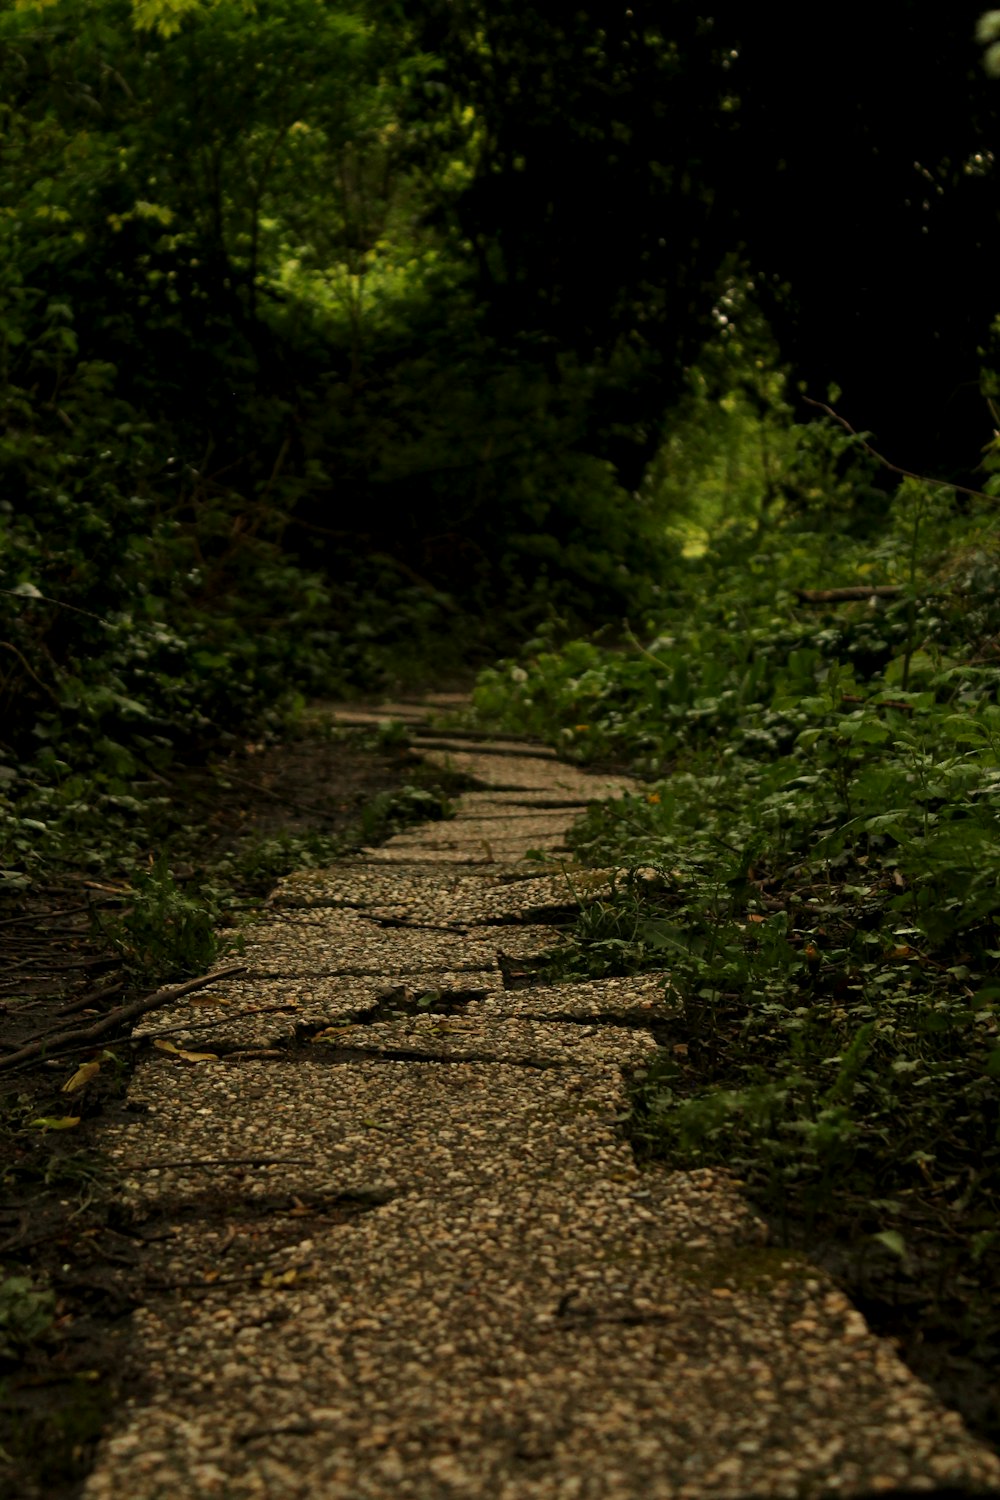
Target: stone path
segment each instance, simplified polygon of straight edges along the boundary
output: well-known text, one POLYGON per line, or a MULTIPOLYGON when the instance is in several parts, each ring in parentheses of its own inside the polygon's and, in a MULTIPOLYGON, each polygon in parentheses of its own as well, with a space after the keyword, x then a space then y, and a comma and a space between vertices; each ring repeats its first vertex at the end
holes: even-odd
MULTIPOLYGON (((654 1055, 650 1024, 670 1011, 663 977, 522 989, 505 986, 519 963, 559 940, 547 921, 602 889, 603 877, 528 859, 528 850, 561 852, 566 829, 587 800, 623 791, 624 783, 559 764, 548 751, 425 736, 426 753, 472 773, 483 788, 459 798, 456 820, 405 833, 359 859, 284 879, 246 947, 249 972, 146 1019, 149 1044, 129 1090, 134 1122, 108 1129, 104 1148, 121 1173, 121 1197, 159 1247, 155 1294, 134 1316, 133 1394, 101 1449, 85 1500, 190 1500, 194 1497, 341 1500, 609 1500, 845 1494, 975 1487, 1000 1493, 1000 1465, 908 1371, 821 1272, 775 1247, 725 1172, 638 1171, 619 1127, 627 1102, 622 1072, 654 1055)), ((419 723, 425 710, 404 703, 387 712, 419 723)))

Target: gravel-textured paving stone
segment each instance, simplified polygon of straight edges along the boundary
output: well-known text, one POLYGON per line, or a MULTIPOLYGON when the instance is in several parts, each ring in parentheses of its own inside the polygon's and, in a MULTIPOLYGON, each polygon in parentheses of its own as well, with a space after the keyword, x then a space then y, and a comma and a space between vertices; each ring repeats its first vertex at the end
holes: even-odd
POLYGON ((501 921, 530 916, 533 912, 606 896, 610 890, 610 873, 576 868, 571 861, 557 872, 539 875, 526 867, 523 878, 512 880, 503 878, 507 873, 415 869, 384 870, 370 865, 348 864, 330 869, 298 872, 283 879, 269 900, 278 909, 293 908, 352 907, 425 915, 460 923, 501 921))
POLYGON ((591 802, 616 797, 635 790, 637 783, 629 777, 592 775, 560 762, 551 762, 539 757, 492 757, 477 751, 452 751, 429 749, 421 752, 429 763, 446 766, 472 777, 485 787, 507 790, 540 790, 554 794, 579 796, 591 802))
POLYGON ((466 932, 429 927, 387 927, 360 912, 333 908, 261 923, 247 929, 242 959, 251 975, 262 977, 348 974, 361 975, 395 975, 434 969, 479 970, 496 966, 498 951, 521 957, 545 952, 562 941, 557 929, 540 926, 511 927, 502 931, 485 927, 466 932))
POLYGON ((577 817, 584 811, 593 797, 571 796, 548 792, 543 789, 508 791, 497 789, 463 792, 454 803, 463 810, 467 809, 479 812, 481 816, 509 816, 512 809, 529 811, 537 809, 572 810, 577 817))
POLYGON ((353 1045, 359 1045, 362 1032, 377 1021, 423 1014, 439 1018, 477 1014, 492 1020, 598 1022, 643 1027, 672 1017, 678 1004, 667 974, 507 990, 498 971, 437 971, 409 974, 392 981, 352 976, 325 976, 275 980, 230 979, 142 1019, 134 1034, 135 1038, 168 1040, 178 1048, 211 1051, 213 1046, 257 1048, 285 1045, 322 1028, 350 1024, 353 1045))
POLYGON ((502 975, 496 970, 458 972, 445 970, 385 978, 341 975, 249 980, 244 977, 224 981, 143 1018, 133 1035, 137 1038, 170 1040, 177 1047, 211 1050, 212 1046, 271 1047, 338 1022, 368 1021, 419 1012, 425 1006, 438 1014, 458 1012, 472 1000, 484 1001, 504 993, 502 975))
POLYGON ((331 1027, 311 1044, 321 1053, 327 1049, 335 1055, 355 1052, 380 1053, 397 1059, 406 1056, 436 1058, 445 1061, 489 1061, 527 1067, 549 1067, 605 1065, 632 1067, 650 1063, 657 1054, 657 1047, 649 1032, 626 1028, 581 1024, 582 1017, 567 1025, 519 1013, 511 1015, 473 1001, 458 1015, 419 1015, 392 1021, 331 1027))
POLYGON ((669 975, 665 973, 525 988, 494 993, 485 1003, 487 1009, 524 1017, 533 1016, 541 1019, 583 1021, 591 1019, 650 1025, 677 1013, 678 997, 672 987, 669 975))
MULTIPOLYGON (((414 831, 361 859, 282 880, 267 920, 247 931, 249 975, 235 976, 144 1018, 137 1032, 149 1043, 129 1087, 129 1114, 103 1129, 104 1153, 120 1175, 123 1210, 150 1227, 149 1296, 133 1318, 132 1396, 104 1440, 83 1500, 661 1500, 804 1500, 946 1486, 1000 1490, 1000 1464, 905 1368, 829 1281, 800 1258, 773 1247, 730 1173, 639 1168, 620 1128, 628 1104, 622 1072, 656 1053, 651 1025, 668 1020, 676 1003, 668 974, 510 990, 511 964, 561 940, 558 928, 516 923, 608 892, 610 872, 524 869, 528 830, 551 852, 567 826, 528 811, 537 801, 615 796, 629 784, 519 753, 430 750, 490 788, 459 804, 464 831, 450 823, 414 831)), ((419 717, 412 703, 380 707, 371 719, 419 717)))
POLYGON ((428 1194, 520 1181, 532 1192, 537 1179, 560 1183, 568 1206, 573 1184, 584 1179, 597 1185, 639 1180, 632 1154, 614 1126, 625 1104, 619 1069, 612 1065, 581 1068, 568 1078, 562 1069, 541 1071, 501 1064, 376 1061, 343 1064, 252 1059, 190 1065, 165 1054, 145 1061, 133 1079, 128 1102, 141 1113, 129 1124, 109 1126, 105 1144, 109 1158, 123 1172, 123 1194, 135 1203, 219 1192, 237 1181, 242 1197, 260 1196, 280 1185, 344 1191, 377 1178, 428 1194), (240 1166, 229 1176, 224 1169, 187 1166, 151 1170, 150 1162, 184 1159, 286 1158, 273 1166, 240 1166))
POLYGON ((410 844, 426 847, 451 847, 456 843, 488 841, 499 836, 506 839, 535 838, 552 835, 558 842, 576 820, 576 813, 563 810, 552 810, 537 812, 513 811, 509 809, 502 814, 503 828, 498 827, 498 817, 486 818, 462 812, 453 819, 416 828, 394 836, 391 841, 394 847, 402 848, 410 844))
POLYGON ((426 750, 441 750, 446 752, 469 753, 486 756, 506 756, 556 762, 558 758, 556 750, 543 744, 513 740, 487 739, 483 736, 464 737, 460 734, 447 734, 434 731, 419 731, 419 747, 422 753, 426 750))
POLYGON ((242 1284, 216 1285, 226 1272, 219 1231, 193 1226, 165 1239, 157 1278, 177 1292, 154 1295, 137 1321, 136 1361, 157 1389, 125 1413, 85 1491, 88 1500, 133 1495, 482 1497, 678 1497, 844 1493, 916 1483, 999 1482, 1000 1467, 901 1365, 835 1288, 795 1257, 771 1248, 726 1174, 641 1174, 613 1128, 621 1091, 610 1069, 535 1075, 502 1066, 370 1063, 346 1068, 246 1066, 196 1074, 201 1090, 185 1099, 165 1066, 144 1068, 136 1100, 152 1110, 140 1135, 120 1134, 127 1200, 151 1213, 231 1194, 229 1222, 258 1204, 262 1242, 242 1284), (325 1225, 322 1213, 352 1195, 377 1207, 348 1224, 325 1225), (176 1157, 178 1135, 213 1165, 148 1168, 157 1151, 176 1157), (302 1236, 268 1245, 281 1204, 303 1216, 302 1236), (263 1148, 288 1158, 272 1165, 216 1165, 227 1154, 244 1160, 263 1148), (259 1102, 266 1099, 279 1128, 261 1131, 259 1102), (128 1152, 141 1144, 140 1171, 128 1171, 128 1152))
POLYGON ((361 851, 374 863, 387 864, 463 865, 474 866, 501 866, 525 860, 544 842, 539 838, 508 838, 497 836, 448 848, 433 844, 428 845, 410 844, 399 846, 392 840, 381 846, 361 851))

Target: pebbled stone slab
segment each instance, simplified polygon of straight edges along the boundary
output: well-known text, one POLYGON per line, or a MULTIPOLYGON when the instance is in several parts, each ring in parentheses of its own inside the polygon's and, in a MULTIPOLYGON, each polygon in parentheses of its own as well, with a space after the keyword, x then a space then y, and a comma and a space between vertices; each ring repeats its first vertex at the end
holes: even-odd
MULTIPOLYGON (((407 864, 477 866, 513 866, 529 857, 530 851, 538 850, 542 842, 538 839, 494 837, 465 842, 450 848, 413 844, 398 846, 391 840, 383 846, 361 850, 363 854, 375 864, 407 864)), ((562 852, 553 848, 552 853, 562 852)))
POLYGON ((514 740, 489 739, 486 735, 465 737, 460 734, 446 734, 427 729, 418 729, 420 752, 431 749, 448 752, 469 753, 487 756, 508 756, 538 760, 557 761, 557 752, 549 746, 539 743, 514 740))
POLYGON ((122 1174, 123 1193, 133 1203, 190 1197, 237 1187, 243 1200, 263 1196, 279 1185, 303 1190, 343 1192, 378 1179, 419 1194, 503 1192, 516 1181, 530 1197, 537 1181, 557 1181, 567 1201, 576 1183, 587 1181, 598 1194, 610 1191, 606 1183, 638 1185, 639 1172, 615 1125, 625 1102, 619 1069, 613 1066, 543 1072, 503 1064, 372 1061, 331 1065, 320 1062, 236 1060, 190 1065, 164 1054, 147 1059, 134 1074, 128 1102, 141 1112, 132 1123, 108 1126, 104 1150, 122 1174), (216 1163, 238 1158, 232 1170, 216 1163), (183 1158, 179 1166, 151 1166, 183 1158), (211 1161, 204 1169, 186 1164, 211 1161), (256 1157, 274 1164, 252 1165, 256 1157))
POLYGON ((558 1021, 604 1020, 618 1023, 650 1026, 676 1015, 680 998, 672 986, 669 974, 665 972, 632 977, 586 981, 495 992, 486 1000, 484 1008, 504 1014, 558 1021))
POLYGON ((850 1495, 899 1487, 998 1483, 1000 1466, 905 1368, 836 1289, 795 1256, 771 1248, 727 1174, 641 1174, 613 1128, 621 1096, 614 1069, 527 1074, 504 1066, 370 1063, 348 1068, 243 1066, 200 1072, 194 1097, 186 1097, 168 1068, 142 1068, 136 1098, 150 1109, 143 1140, 118 1131, 127 1200, 137 1209, 171 1215, 171 1204, 222 1194, 263 1215, 246 1277, 224 1285, 223 1225, 161 1240, 158 1280, 179 1290, 153 1294, 136 1319, 135 1374, 154 1386, 123 1411, 83 1492, 88 1500, 135 1496, 385 1497, 622 1500, 850 1495), (328 1208, 354 1194, 373 1210, 346 1224, 331 1224, 328 1208), (205 1166, 156 1166, 150 1147, 177 1156, 177 1133, 205 1166), (303 1230, 279 1236, 274 1205, 299 1201, 303 1230), (268 1166, 246 1161, 264 1146, 288 1158, 268 1166))
POLYGON ((252 977, 343 975, 390 976, 432 970, 489 970, 495 967, 499 950, 516 958, 543 953, 563 940, 557 929, 540 926, 513 927, 500 933, 496 929, 482 928, 469 932, 429 926, 388 927, 358 911, 343 909, 312 912, 256 924, 246 930, 242 959, 252 977))
POLYGON ((429 749, 420 752, 428 763, 446 766, 474 778, 482 787, 510 791, 543 791, 554 795, 580 797, 590 802, 616 797, 635 790, 638 784, 634 779, 622 776, 590 775, 567 764, 538 757, 503 758, 489 756, 478 751, 452 751, 429 749))
POLYGON ((586 808, 590 799, 548 793, 543 790, 530 790, 524 789, 512 791, 494 789, 462 792, 454 804, 462 810, 469 809, 477 812, 484 817, 505 817, 521 811, 528 812, 538 809, 567 810, 579 816, 586 808))
POLYGON ((138 1041, 167 1040, 177 1048, 210 1051, 213 1046, 268 1049, 288 1044, 323 1027, 412 1014, 425 1005, 439 1013, 459 1013, 472 1001, 485 1001, 504 991, 499 969, 478 972, 435 971, 424 974, 410 974, 398 979, 356 976, 321 976, 264 980, 232 979, 192 995, 164 1010, 144 1016, 133 1034, 138 1041))
MULTIPOLYGON (((667 973, 507 990, 498 970, 481 972, 437 971, 408 975, 393 983, 372 978, 339 976, 248 981, 239 977, 200 992, 160 1012, 145 1016, 133 1034, 136 1040, 165 1039, 178 1048, 212 1051, 212 1047, 271 1048, 290 1044, 325 1027, 351 1030, 351 1045, 361 1045, 362 1034, 377 1020, 404 1019, 425 1010, 428 1023, 472 1016, 494 1021, 608 1023, 610 1027, 649 1027, 676 1016, 679 1001, 667 973)), ((617 1059, 631 1066, 640 1059, 622 1054, 617 1059)), ((459 1036, 464 1028, 455 1023, 450 1034, 459 1036)), ((644 1052, 653 1045, 642 1040, 644 1052)))
POLYGON ((311 1042, 317 1051, 341 1055, 357 1051, 397 1058, 435 1058, 443 1062, 485 1061, 523 1067, 539 1068, 617 1065, 632 1068, 650 1064, 659 1050, 649 1032, 615 1027, 580 1024, 579 1016, 570 1024, 554 1023, 472 1002, 458 1014, 447 1016, 432 1014, 411 1016, 392 1021, 333 1027, 311 1042))
POLYGON ((519 878, 505 878, 507 872, 428 870, 414 867, 388 871, 370 865, 346 864, 324 871, 302 871, 284 878, 269 899, 274 908, 311 909, 350 907, 413 915, 418 914, 460 924, 525 919, 535 911, 571 905, 610 894, 612 872, 583 869, 568 861, 557 872, 538 874, 527 868, 519 878))
POLYGON ((508 808, 497 816, 489 818, 467 812, 460 807, 458 815, 446 821, 420 826, 393 836, 391 842, 396 849, 411 845, 425 847, 438 845, 449 847, 465 842, 482 842, 498 838, 514 840, 522 838, 543 844, 550 837, 561 843, 563 837, 576 820, 575 814, 559 810, 525 812, 508 808), (504 827, 498 826, 501 818, 504 827))

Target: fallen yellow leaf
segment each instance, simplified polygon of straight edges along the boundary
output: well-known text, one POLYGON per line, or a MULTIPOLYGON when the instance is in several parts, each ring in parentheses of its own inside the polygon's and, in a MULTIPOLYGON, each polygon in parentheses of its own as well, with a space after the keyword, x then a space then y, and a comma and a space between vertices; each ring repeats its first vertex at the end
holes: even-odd
POLYGON ((80 1066, 62 1087, 61 1091, 68 1094, 73 1093, 85 1087, 100 1071, 100 1061, 92 1060, 80 1066))
POLYGON ((30 1125, 34 1128, 38 1128, 46 1131, 53 1130, 65 1130, 73 1128, 79 1125, 81 1117, 41 1117, 31 1120, 30 1125))
POLYGON ((164 1039, 154 1039, 155 1048, 185 1061, 194 1063, 202 1061, 218 1061, 218 1055, 211 1053, 194 1052, 179 1048, 164 1039))
POLYGON ((293 1268, 282 1273, 276 1273, 272 1271, 266 1271, 261 1278, 260 1285, 265 1288, 290 1286, 297 1280, 298 1270, 293 1268))

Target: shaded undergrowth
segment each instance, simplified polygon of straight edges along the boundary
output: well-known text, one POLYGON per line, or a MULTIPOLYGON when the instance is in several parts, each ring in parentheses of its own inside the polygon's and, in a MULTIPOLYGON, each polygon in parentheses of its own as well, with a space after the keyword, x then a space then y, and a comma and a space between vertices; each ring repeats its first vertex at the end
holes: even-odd
MULTIPOLYGON (((856 588, 861 597, 813 602, 795 589, 817 585, 809 560, 827 541, 778 532, 734 564, 715 555, 693 565, 690 598, 662 621, 658 636, 624 650, 590 642, 537 646, 523 659, 482 675, 476 694, 477 722, 542 734, 580 761, 616 756, 648 778, 637 793, 594 809, 572 836, 578 858, 623 870, 612 896, 581 911, 571 947, 550 960, 547 977, 592 977, 662 971, 673 1012, 656 1064, 635 1080, 631 1135, 639 1155, 685 1167, 720 1163, 736 1170, 782 1243, 805 1247, 838 1275, 878 1329, 897 1338, 904 1354, 985 1437, 1000 1442, 1000 804, 1000 622, 995 591, 1000 555, 989 525, 940 509, 932 548, 925 536, 919 569, 888 534, 874 560, 842 538, 828 587, 856 588), (865 598, 865 585, 897 591, 865 598)), ((913 539, 919 496, 902 494, 896 524, 913 539)))

